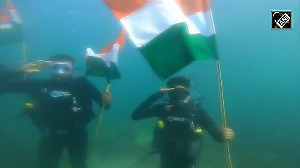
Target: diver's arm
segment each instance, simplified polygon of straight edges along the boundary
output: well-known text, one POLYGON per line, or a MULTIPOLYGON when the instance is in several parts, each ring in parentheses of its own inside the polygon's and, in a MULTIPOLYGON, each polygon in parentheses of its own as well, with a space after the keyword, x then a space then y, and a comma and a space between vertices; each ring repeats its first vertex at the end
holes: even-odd
POLYGON ((151 117, 157 116, 158 112, 159 114, 162 108, 158 105, 156 106, 152 106, 157 100, 157 99, 161 98, 164 94, 164 92, 160 91, 159 91, 149 97, 136 108, 132 114, 131 117, 133 120, 139 120, 151 117))
POLYGON ((52 63, 52 61, 48 61, 38 60, 38 61, 30 63, 28 63, 24 65, 20 68, 11 68, 7 67, 4 65, 0 64, 0 80, 1 84, 3 82, 9 81, 23 77, 28 74, 32 74, 40 72, 40 70, 44 69, 48 64, 52 63))
POLYGON ((23 70, 19 69, 12 69, 0 64, 0 83, 1 83, 12 80, 12 79, 16 79, 23 76, 26 73, 23 70))
POLYGON ((18 69, 14 69, 7 67, 3 65, 0 65, 0 93, 32 93, 35 88, 37 87, 37 83, 33 81, 36 81, 34 80, 25 80, 25 75, 28 73, 22 68, 18 69))
POLYGON ((209 133, 213 138, 215 140, 218 142, 224 142, 225 140, 223 133, 222 128, 218 127, 215 121, 208 115, 204 109, 201 106, 197 108, 197 119, 201 124, 209 133))

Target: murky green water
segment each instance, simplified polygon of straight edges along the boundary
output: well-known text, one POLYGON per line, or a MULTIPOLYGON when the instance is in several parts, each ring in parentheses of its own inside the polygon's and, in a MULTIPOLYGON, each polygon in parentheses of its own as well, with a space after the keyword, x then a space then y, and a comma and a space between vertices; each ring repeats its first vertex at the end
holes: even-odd
MULTIPOLYGON (((230 143, 233 168, 296 168, 300 166, 299 158, 300 154, 300 89, 299 85, 300 75, 300 42, 299 1, 295 0, 237 1, 211 0, 217 35, 217 39, 220 56, 228 124, 235 132, 235 139, 230 143), (271 30, 271 10, 292 10, 292 30, 271 30)), ((147 63, 128 38, 119 58, 119 69, 122 74, 122 79, 112 81, 111 90, 113 98, 111 109, 104 114, 98 143, 89 161, 90 168, 153 168, 158 167, 159 157, 155 155, 144 157, 150 150, 153 126, 156 120, 152 119, 135 122, 130 119, 130 115, 136 106, 148 96, 164 86, 164 82, 160 81, 147 63)), ((98 0, 55 0, 51 1, 41 0, 12 0, 23 18, 23 29, 27 50, 27 61, 34 61, 40 59, 47 59, 54 54, 68 54, 76 57, 76 66, 84 69, 85 65, 84 61, 85 49, 89 47, 97 50, 117 37, 121 27, 104 3, 98 0)), ((27 117, 18 120, 14 119, 22 110, 25 102, 30 98, 26 95, 16 94, 2 94, 0 98, 0 167, 7 168, 32 168, 35 163, 40 132, 32 125, 27 117)), ((203 106, 211 116, 221 125, 216 68, 214 60, 195 62, 177 74, 189 76, 193 82, 192 91, 193 97, 204 97, 203 106)), ((224 144, 218 144, 206 133, 204 137, 204 148, 199 163, 200 168, 226 168, 226 156, 224 144)), ((22 65, 23 57, 22 43, 15 43, 10 45, 0 46, 0 63, 13 67, 18 67, 22 65)), ((105 79, 93 77, 88 77, 103 92, 106 86, 105 79)), ((95 133, 97 118, 88 127, 90 138, 95 133)), ((63 168, 68 168, 68 155, 64 153, 61 164, 63 168)), ((44 71, 33 78, 49 78, 49 72, 44 71)), ((85 70, 77 70, 76 76, 83 75, 85 70)), ((96 112, 98 107, 94 106, 96 112)))

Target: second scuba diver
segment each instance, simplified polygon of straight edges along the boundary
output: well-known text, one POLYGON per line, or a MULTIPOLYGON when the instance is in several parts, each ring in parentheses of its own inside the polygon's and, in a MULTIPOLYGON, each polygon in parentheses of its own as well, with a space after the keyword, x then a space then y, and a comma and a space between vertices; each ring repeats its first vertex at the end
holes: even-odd
POLYGON ((167 82, 168 89, 163 89, 152 95, 137 107, 132 114, 132 120, 140 120, 152 117, 157 117, 158 119, 157 124, 154 131, 154 135, 152 144, 152 148, 160 153, 160 168, 195 168, 195 162, 201 151, 202 141, 202 129, 207 130, 212 137, 218 142, 224 142, 233 139, 234 132, 228 128, 219 128, 210 116, 209 116, 201 106, 199 102, 189 100, 190 96, 190 79, 186 77, 181 76, 170 78, 167 82), (167 94, 168 100, 166 101, 158 101, 167 94))

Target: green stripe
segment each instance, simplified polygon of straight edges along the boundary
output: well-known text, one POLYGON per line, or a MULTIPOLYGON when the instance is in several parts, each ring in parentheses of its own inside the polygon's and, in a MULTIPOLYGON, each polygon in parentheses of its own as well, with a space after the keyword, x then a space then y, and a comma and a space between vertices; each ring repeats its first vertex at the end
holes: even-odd
POLYGON ((119 79, 121 76, 121 75, 115 63, 111 62, 111 67, 107 67, 104 61, 101 58, 89 56, 86 59, 86 70, 85 74, 88 76, 105 77, 109 80, 119 79))
POLYGON ((85 74, 89 76, 92 76, 105 77, 107 72, 107 67, 105 63, 102 59, 96 57, 88 56, 86 59, 86 69, 85 74))
POLYGON ((192 62, 198 60, 203 60, 208 59, 215 58, 216 53, 215 46, 215 35, 208 37, 199 34, 189 35, 188 30, 186 23, 180 23, 172 26, 166 31, 162 33, 147 44, 143 47, 139 48, 142 53, 158 76, 163 80, 167 79, 169 77, 184 67, 188 65, 192 62))
POLYGON ((22 34, 21 25, 16 23, 13 23, 13 27, 9 29, 0 29, 0 46, 3 45, 15 42, 18 42, 23 40, 22 34))

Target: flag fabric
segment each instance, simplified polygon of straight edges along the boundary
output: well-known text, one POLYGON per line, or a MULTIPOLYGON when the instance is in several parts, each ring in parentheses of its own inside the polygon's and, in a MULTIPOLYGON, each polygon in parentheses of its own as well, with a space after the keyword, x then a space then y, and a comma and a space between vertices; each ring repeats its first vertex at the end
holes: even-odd
POLYGON ((117 68, 118 58, 119 52, 123 47, 125 40, 125 30, 123 29, 120 35, 117 39, 101 49, 97 54, 90 48, 87 49, 86 60, 86 75, 93 76, 104 77, 108 77, 110 80, 120 78, 120 73, 117 68))
POLYGON ((21 41, 22 41, 21 23, 21 19, 19 14, 17 10, 11 0, 6 0, 6 3, 0 5, 4 5, 2 6, 0 6, 0 45, 2 45, 14 42, 21 41))
POLYGON ((192 62, 198 60, 202 60, 212 58, 216 58, 215 42, 215 29, 209 0, 121 0, 104 0, 116 17, 124 27, 129 37, 142 54, 159 77, 164 80, 192 62))

